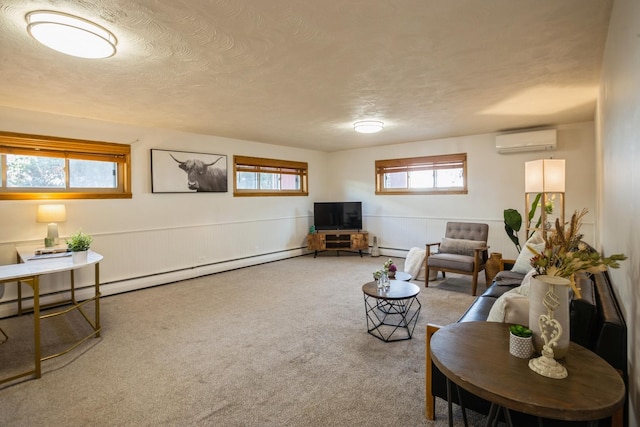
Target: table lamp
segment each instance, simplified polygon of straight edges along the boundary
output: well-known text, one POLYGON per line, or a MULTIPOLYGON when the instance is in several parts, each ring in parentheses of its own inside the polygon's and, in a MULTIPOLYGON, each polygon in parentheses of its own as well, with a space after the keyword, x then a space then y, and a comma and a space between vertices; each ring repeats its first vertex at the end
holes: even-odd
POLYGON ((45 239, 45 247, 51 247, 58 244, 59 235, 57 222, 64 222, 66 219, 66 212, 65 205, 61 204, 48 204, 46 205, 39 205, 37 212, 37 222, 48 224, 48 231, 47 236, 45 239))

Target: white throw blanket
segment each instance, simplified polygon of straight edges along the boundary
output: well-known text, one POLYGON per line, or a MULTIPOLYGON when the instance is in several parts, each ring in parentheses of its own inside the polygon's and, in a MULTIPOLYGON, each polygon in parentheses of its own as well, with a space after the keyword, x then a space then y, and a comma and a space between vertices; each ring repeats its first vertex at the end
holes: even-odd
POLYGON ((420 271, 423 265, 426 253, 426 250, 415 247, 411 248, 405 260, 405 264, 404 268, 405 272, 411 275, 415 279, 419 279, 420 271))

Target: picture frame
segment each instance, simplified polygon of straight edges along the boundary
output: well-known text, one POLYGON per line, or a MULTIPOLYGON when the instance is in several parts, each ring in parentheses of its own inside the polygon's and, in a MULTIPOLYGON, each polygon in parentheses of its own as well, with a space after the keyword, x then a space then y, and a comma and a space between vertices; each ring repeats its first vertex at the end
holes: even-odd
POLYGON ((227 155, 207 153, 158 149, 151 149, 151 181, 152 193, 189 193, 212 192, 228 192, 227 155))

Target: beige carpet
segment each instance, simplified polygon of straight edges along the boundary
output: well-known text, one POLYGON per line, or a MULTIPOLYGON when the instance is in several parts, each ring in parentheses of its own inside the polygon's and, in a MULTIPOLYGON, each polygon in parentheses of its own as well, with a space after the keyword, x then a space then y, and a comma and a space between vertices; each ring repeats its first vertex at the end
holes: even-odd
MULTIPOLYGON (((100 339, 91 339, 74 352, 43 363, 43 377, 38 380, 27 380, 0 387, 0 426, 147 426, 158 425, 181 426, 437 426, 446 425, 446 403, 437 398, 437 422, 428 422, 424 416, 425 326, 428 322, 444 325, 455 321, 474 299, 470 294, 470 277, 458 276, 427 288, 419 281, 422 308, 413 339, 387 344, 367 334, 361 287, 384 262, 384 257, 374 258, 327 252, 316 257, 304 256, 101 299, 103 333, 100 339)), ((32 315, 0 320, 11 340, 0 346, 0 376, 5 377, 30 353, 32 315)), ((43 326, 47 351, 54 351, 53 338, 64 340, 80 331, 79 322, 72 317, 47 321, 43 326)), ((395 259, 401 268, 403 259, 395 259)), ((461 416, 456 409, 457 424, 461 416)))

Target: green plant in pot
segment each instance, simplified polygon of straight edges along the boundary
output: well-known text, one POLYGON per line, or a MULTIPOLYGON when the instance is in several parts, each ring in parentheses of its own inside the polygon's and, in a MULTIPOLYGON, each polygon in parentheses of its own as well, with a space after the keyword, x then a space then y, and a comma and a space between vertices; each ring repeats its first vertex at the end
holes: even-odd
POLYGON ((506 233, 510 239, 516 247, 519 254, 521 250, 521 246, 519 241, 518 232, 520 231, 522 224, 522 217, 520 213, 515 209, 505 209, 503 212, 505 228, 506 233))
POLYGON ((532 336, 532 330, 527 327, 522 325, 516 324, 509 326, 510 333, 514 335, 520 337, 524 338, 528 338, 532 336))
MULTIPOLYGON (((522 215, 515 209, 510 208, 503 211, 503 215, 506 233, 517 249, 518 253, 520 253, 522 248, 521 247, 518 235, 522 225, 522 215)), ((534 217, 542 195, 542 193, 538 193, 534 199, 528 217, 528 223, 531 223, 534 217)), ((549 214, 553 212, 553 205, 551 201, 545 208, 545 212, 549 214)), ((534 229, 540 227, 542 217, 541 215, 538 219, 534 229)), ((526 236, 528 240, 534 232, 532 232, 530 236, 526 236)))
POLYGON ((85 233, 79 230, 78 232, 70 236, 66 241, 68 248, 71 252, 77 252, 90 250, 89 249, 93 239, 90 235, 85 233))
POLYGON ((510 335, 509 344, 509 353, 516 357, 526 359, 532 356, 533 352, 532 337, 533 333, 532 330, 525 326, 517 324, 509 326, 510 335))

